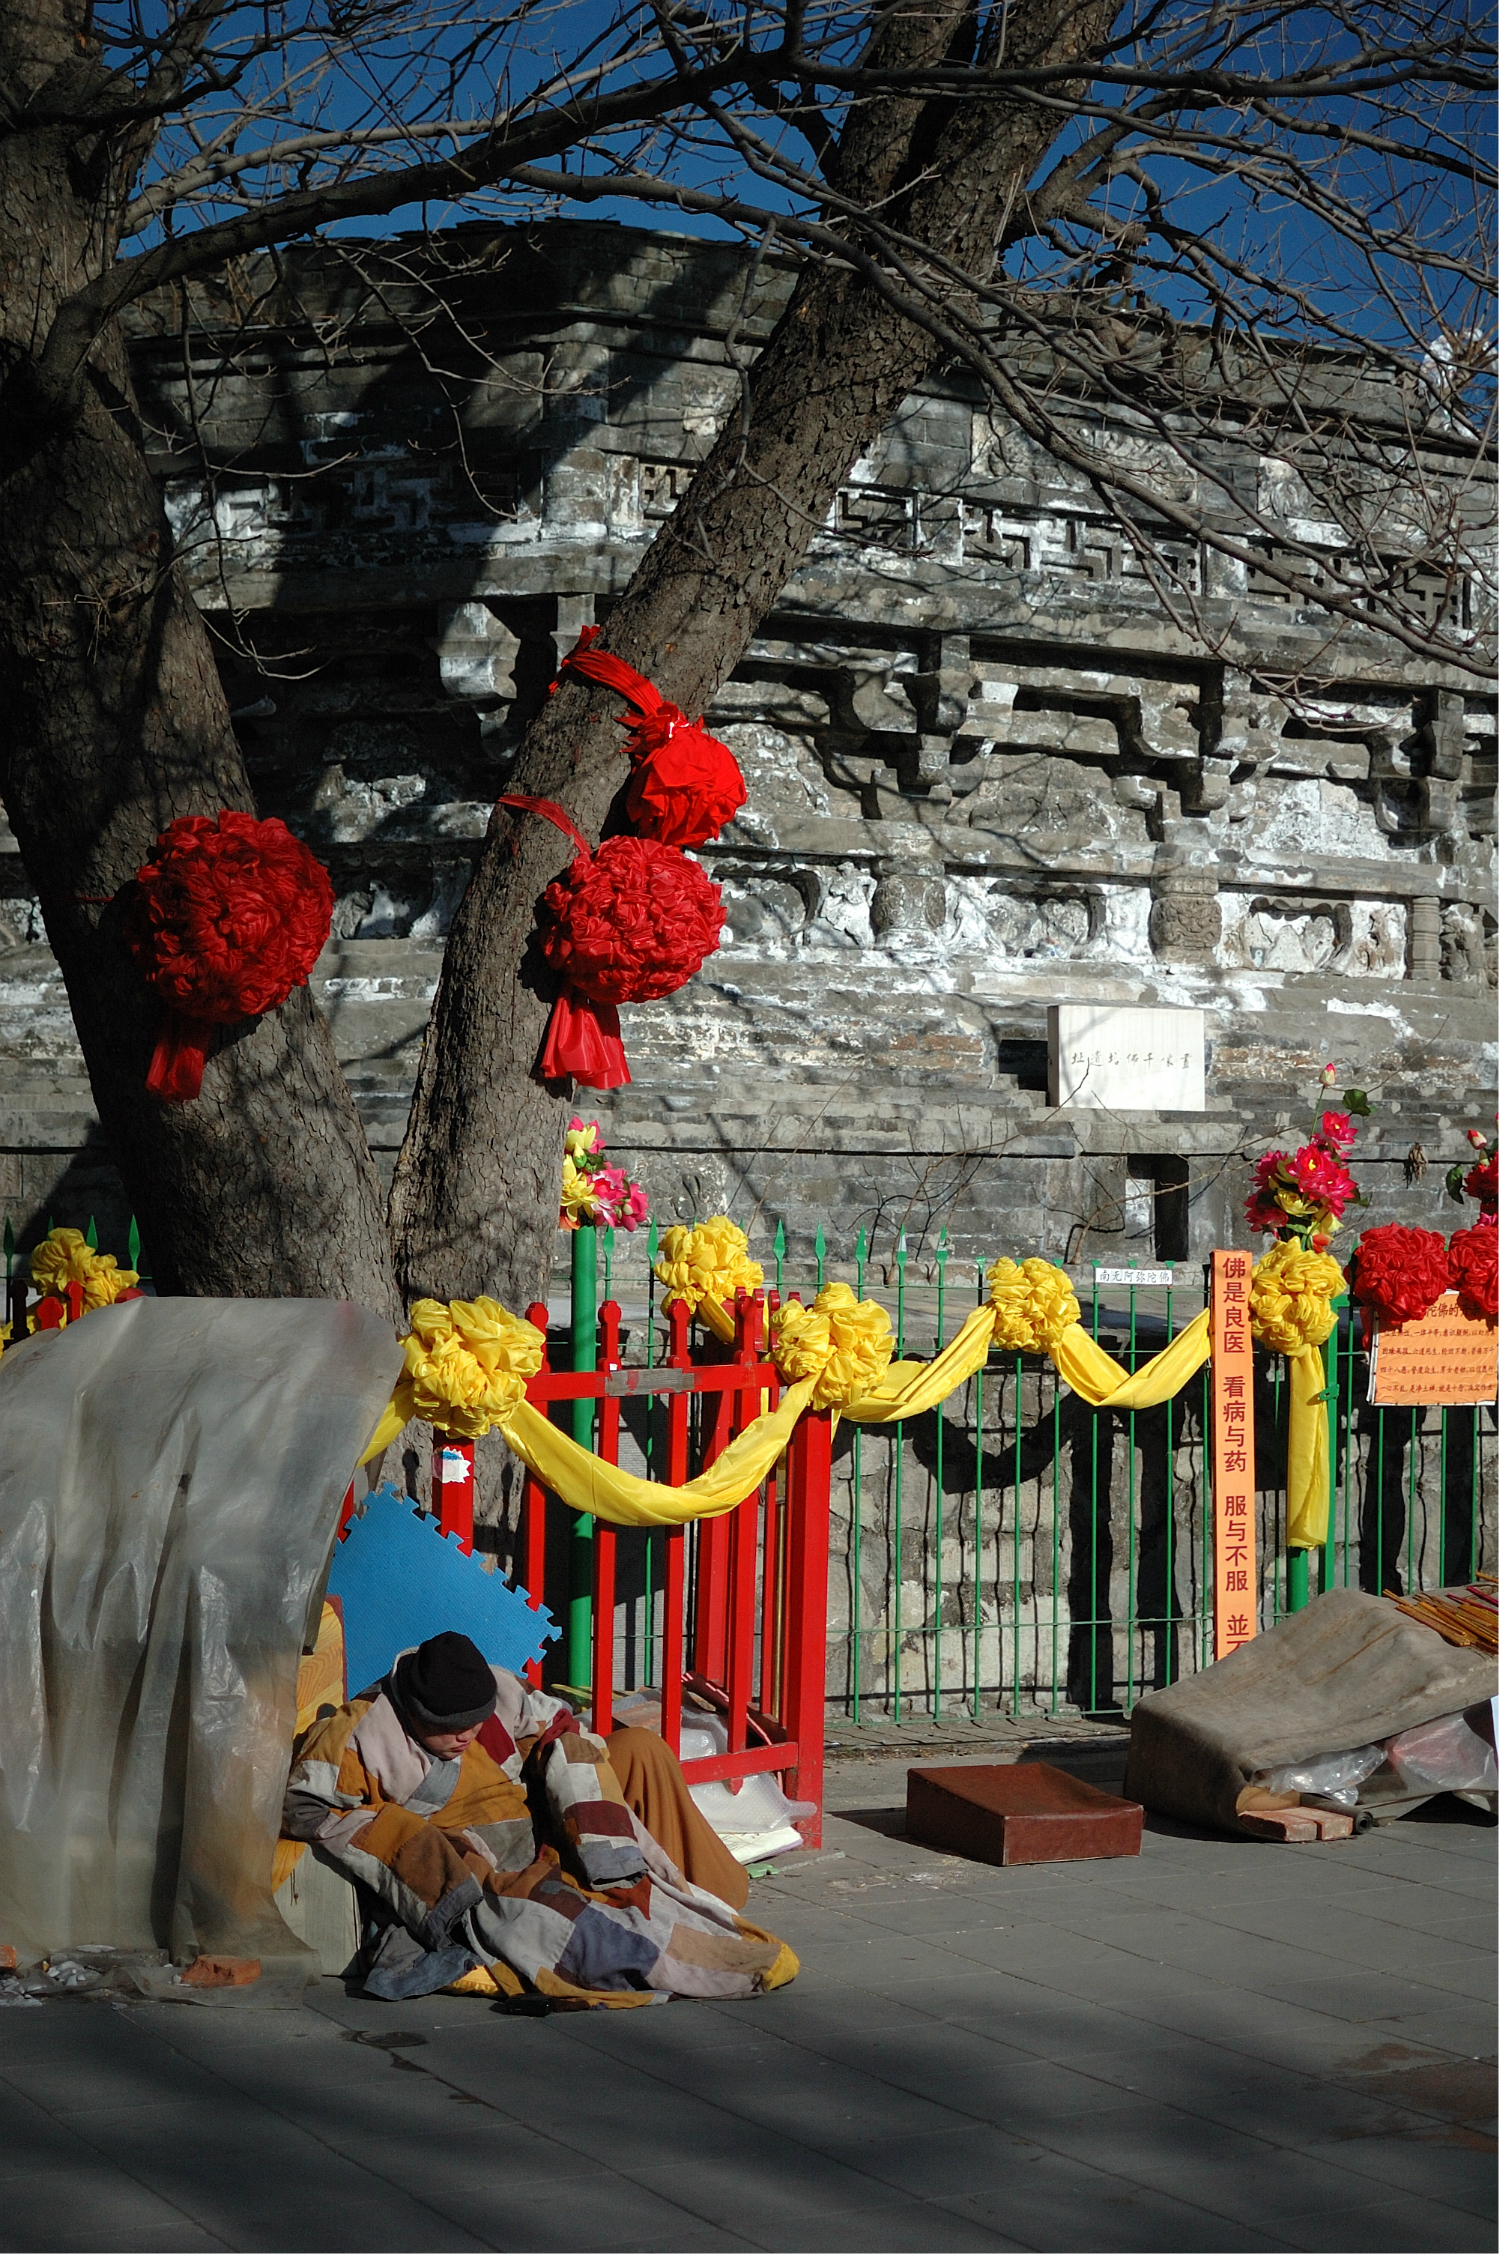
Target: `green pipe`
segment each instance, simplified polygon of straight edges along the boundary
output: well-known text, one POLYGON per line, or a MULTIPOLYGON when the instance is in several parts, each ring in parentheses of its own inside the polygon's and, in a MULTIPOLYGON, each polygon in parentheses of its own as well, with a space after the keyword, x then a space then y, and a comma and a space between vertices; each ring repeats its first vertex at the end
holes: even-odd
MULTIPOLYGON (((567 1645, 569 1685, 582 1687, 590 1682, 592 1669, 592 1554, 593 1518, 579 1513, 573 1517, 568 1549, 568 1594, 567 1645)), ((573 1372, 591 1372, 597 1369, 597 1232, 586 1224, 572 1232, 571 1287, 571 1336, 573 1372)), ((581 1447, 593 1450, 595 1405, 593 1399, 578 1399, 572 1406, 573 1437, 581 1447)))
POLYGON ((1304 1547, 1288 1548, 1286 1566, 1286 1612, 1293 1613, 1305 1609, 1309 1598, 1309 1553, 1304 1547))

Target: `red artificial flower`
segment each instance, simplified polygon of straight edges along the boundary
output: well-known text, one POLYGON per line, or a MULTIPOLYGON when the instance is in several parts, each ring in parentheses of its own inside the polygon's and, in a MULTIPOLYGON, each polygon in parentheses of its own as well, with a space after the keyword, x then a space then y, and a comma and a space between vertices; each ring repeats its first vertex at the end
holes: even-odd
POLYGON ((747 799, 743 777, 728 747, 705 733, 701 719, 693 725, 677 706, 664 700, 654 684, 619 657, 593 647, 600 629, 587 627, 561 668, 616 691, 634 705, 640 718, 623 723, 630 729, 626 749, 634 768, 625 807, 639 834, 664 844, 691 848, 714 837, 747 799))
POLYGON ((1340 1150, 1350 1148, 1356 1139, 1358 1130, 1351 1116, 1345 1112, 1324 1111, 1321 1118, 1321 1137, 1328 1145, 1340 1150))
POLYGON ((124 939, 143 974, 168 1007, 169 1016, 153 1057, 146 1086, 166 1102, 190 1101, 198 1095, 212 1029, 277 1008, 297 985, 305 983, 330 931, 334 897, 328 875, 312 853, 280 822, 227 808, 216 817, 179 817, 158 837, 155 857, 139 869, 124 906, 124 939))
POLYGON ((1339 1157, 1333 1152, 1310 1143, 1298 1150, 1291 1162, 1290 1171, 1296 1187, 1307 1201, 1325 1207, 1333 1218, 1340 1218, 1348 1202, 1357 1196, 1356 1184, 1339 1157))
POLYGON ((640 722, 629 745, 634 770, 625 801, 626 812, 640 835, 677 847, 695 847, 716 835, 745 802, 747 794, 741 772, 728 747, 687 721, 675 706, 664 705, 656 715, 640 722))
POLYGON ((629 1075, 619 1031, 618 1004, 663 998, 684 985, 719 944, 723 921, 720 890, 680 849, 638 837, 618 836, 605 841, 594 856, 582 850, 564 875, 548 887, 543 897, 543 953, 565 981, 552 1013, 537 1069, 545 1079, 570 1075, 584 1085, 607 1089, 627 1084, 629 1075))
POLYGON ((1276 1233, 1287 1224, 1287 1214, 1275 1200, 1274 1191, 1277 1184, 1285 1179, 1286 1153, 1276 1150, 1264 1154, 1256 1164, 1253 1189, 1244 1206, 1245 1219, 1250 1231, 1257 1233, 1276 1233))
POLYGON ((1499 1226, 1490 1214, 1473 1226, 1452 1236, 1448 1248, 1448 1267, 1451 1286, 1457 1289, 1461 1307, 1468 1315, 1494 1322, 1499 1318, 1499 1226))
POLYGON ((1490 1153, 1486 1160, 1470 1168, 1463 1179, 1463 1187, 1467 1196, 1478 1203, 1484 1215, 1493 1215, 1499 1208, 1499 1150, 1490 1153))
POLYGON ((1441 1233, 1393 1224, 1366 1230, 1357 1245, 1352 1287, 1357 1301, 1389 1325, 1421 1319, 1451 1286, 1448 1271, 1448 1248, 1441 1233))
POLYGON ((616 1004, 649 1001, 671 994, 688 981, 719 945, 723 920, 720 889, 679 849, 642 838, 618 835, 605 841, 594 856, 579 855, 567 872, 547 888, 542 901, 547 924, 542 943, 548 962, 588 999, 616 1004))

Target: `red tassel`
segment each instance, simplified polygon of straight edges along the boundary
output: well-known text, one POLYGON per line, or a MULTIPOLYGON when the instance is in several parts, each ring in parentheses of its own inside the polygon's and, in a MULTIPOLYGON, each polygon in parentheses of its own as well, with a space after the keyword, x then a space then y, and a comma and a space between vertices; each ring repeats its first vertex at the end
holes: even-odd
POLYGON ((169 1011, 157 1042, 146 1081, 147 1091, 166 1104, 182 1104, 196 1099, 200 1094, 207 1053, 215 1028, 209 1020, 190 1018, 176 1011, 169 1011))
POLYGON ((571 987, 565 988, 554 1003, 538 1065, 540 1076, 548 1080, 569 1076, 582 1085, 605 1091, 631 1083, 620 1032, 618 1009, 612 1003, 594 1002, 571 987))

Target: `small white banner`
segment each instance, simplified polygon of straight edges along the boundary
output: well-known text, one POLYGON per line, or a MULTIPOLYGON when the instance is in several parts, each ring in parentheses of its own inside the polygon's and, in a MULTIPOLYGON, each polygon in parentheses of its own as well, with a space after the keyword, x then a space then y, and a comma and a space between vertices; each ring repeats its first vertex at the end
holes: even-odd
POLYGON ((1095 1266, 1093 1272, 1094 1286, 1133 1287, 1172 1287, 1176 1280, 1172 1268, 1135 1268, 1095 1266))

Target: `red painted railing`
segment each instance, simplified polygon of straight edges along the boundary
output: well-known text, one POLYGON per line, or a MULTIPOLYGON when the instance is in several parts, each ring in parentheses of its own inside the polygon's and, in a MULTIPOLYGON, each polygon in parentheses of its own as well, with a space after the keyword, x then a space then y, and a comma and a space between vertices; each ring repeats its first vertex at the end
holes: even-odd
MULTIPOLYGON (((657 1674, 663 1737, 679 1752, 684 1676, 690 1674, 722 1696, 728 1751, 682 1764, 691 1784, 777 1773, 789 1798, 816 1803, 819 1814, 798 1820, 808 1845, 821 1844, 831 1424, 826 1412, 802 1417, 785 1457, 755 1494, 721 1517, 652 1533, 664 1547, 657 1674)), ((665 1402, 664 1479, 675 1486, 709 1464, 780 1395, 780 1372, 762 1354, 767 1305, 759 1292, 738 1298, 734 1347, 709 1342, 694 1359, 686 1308, 671 1307, 667 1359, 658 1368, 623 1367, 620 1358, 621 1308, 609 1300, 599 1310, 599 1368, 592 1372, 553 1371, 548 1358, 526 1389, 537 1407, 589 1398, 597 1403, 595 1451, 605 1462, 618 1463, 622 1400, 660 1396, 665 1402), (692 1397, 703 1403, 693 1451, 692 1397)), ((591 1709, 594 1729, 607 1736, 613 1728, 616 1528, 594 1521, 591 1709)), ((432 1497, 442 1530, 473 1546, 472 1447, 436 1436, 432 1497)), ((527 1472, 515 1579, 539 1608, 547 1580, 546 1490, 527 1472)), ((527 1317, 546 1336, 549 1311, 537 1303, 527 1317)))

